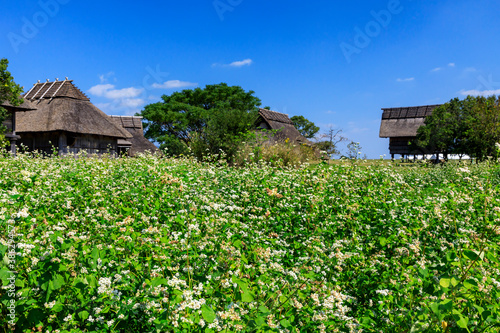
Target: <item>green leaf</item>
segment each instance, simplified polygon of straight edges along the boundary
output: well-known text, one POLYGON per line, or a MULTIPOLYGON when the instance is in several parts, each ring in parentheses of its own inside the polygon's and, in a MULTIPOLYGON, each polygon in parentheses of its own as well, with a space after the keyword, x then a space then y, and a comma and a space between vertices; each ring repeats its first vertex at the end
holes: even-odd
POLYGON ((72 286, 80 289, 84 289, 88 284, 87 280, 86 280, 82 278, 77 278, 73 281, 72 286))
POLYGON ((264 315, 260 315, 256 318, 255 323, 256 321, 256 326, 259 327, 260 327, 265 324, 266 320, 266 316, 265 318, 264 315))
POLYGON ((387 243, 387 239, 384 237, 379 237, 379 242, 382 247, 384 247, 387 243))
POLYGON ((477 282, 475 280, 469 279, 465 281, 464 280, 464 284, 465 288, 469 289, 473 289, 473 288, 478 286, 477 282))
POLYGON ((291 327, 291 326, 290 322, 286 319, 284 319, 280 321, 280 324, 285 328, 291 327))
POLYGON ((446 299, 441 302, 440 303, 440 309, 442 309, 446 311, 450 311, 453 307, 453 301, 450 299, 446 299))
POLYGON ((55 278, 52 281, 52 290, 57 290, 61 288, 64 284, 64 279, 61 275, 57 274, 56 274, 55 278))
POLYGON ((439 303, 432 303, 430 306, 431 309, 435 314, 440 315, 441 313, 439 307, 439 303))
POLYGON ((151 286, 154 288, 160 285, 167 285, 168 282, 169 281, 164 278, 156 278, 151 282, 151 286))
POLYGON ((51 311, 54 312, 56 312, 57 313, 62 311, 63 309, 63 304, 62 304, 59 302, 58 302, 52 307, 51 311))
POLYGON ((203 304, 201 308, 202 314, 203 317, 206 322, 211 323, 215 320, 216 316, 214 310, 205 304, 203 304))
POLYGON ((479 255, 474 251, 468 250, 464 250, 463 255, 467 258, 474 261, 478 259, 479 257, 479 255))
POLYGON ((455 252, 448 252, 446 255, 447 262, 448 261, 454 261, 457 257, 455 252))
POLYGON ((85 311, 82 311, 78 313, 79 318, 85 321, 89 316, 89 312, 85 311))
POLYGON ((241 296, 243 302, 252 302, 254 299, 253 295, 246 289, 243 289, 241 296))
POLYGON ((468 318, 463 316, 464 315, 458 314, 459 320, 456 321, 457 325, 461 328, 467 328, 468 326, 469 319, 468 318))
POLYGON ((23 280, 21 279, 16 279, 15 282, 15 286, 18 287, 23 288, 25 285, 23 280))
POLYGON ((47 286, 46 301, 47 302, 49 302, 50 296, 53 290, 54 290, 53 286, 53 282, 51 281, 49 281, 47 286))
POLYGON ((487 252, 486 256, 488 259, 489 260, 495 262, 497 262, 498 264, 499 260, 495 255, 490 252, 487 252))
POLYGON ((0 271, 0 279, 1 279, 4 286, 9 284, 9 280, 7 280, 11 277, 12 273, 6 268, 2 268, 0 271))
POLYGON ((262 305, 261 306, 260 305, 258 309, 259 311, 259 312, 265 315, 269 314, 270 312, 268 308, 262 305))
POLYGON ((441 286, 445 288, 449 288, 449 287, 451 283, 451 279, 449 278, 442 278, 439 283, 440 283, 441 286))
POLYGON ((97 264, 97 260, 99 257, 99 250, 96 248, 95 247, 91 253, 91 257, 93 260, 95 264, 97 264))

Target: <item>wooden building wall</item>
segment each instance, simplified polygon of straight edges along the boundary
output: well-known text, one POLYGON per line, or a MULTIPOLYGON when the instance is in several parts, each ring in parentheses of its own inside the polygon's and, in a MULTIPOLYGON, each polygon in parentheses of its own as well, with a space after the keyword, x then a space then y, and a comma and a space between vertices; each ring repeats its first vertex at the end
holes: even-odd
POLYGON ((45 133, 22 133, 18 145, 22 145, 26 147, 28 151, 38 151, 47 154, 52 154, 55 150, 59 152, 59 154, 75 154, 84 151, 90 154, 101 154, 106 153, 115 154, 117 150, 117 138, 93 135, 74 134, 65 132, 47 132, 45 133))

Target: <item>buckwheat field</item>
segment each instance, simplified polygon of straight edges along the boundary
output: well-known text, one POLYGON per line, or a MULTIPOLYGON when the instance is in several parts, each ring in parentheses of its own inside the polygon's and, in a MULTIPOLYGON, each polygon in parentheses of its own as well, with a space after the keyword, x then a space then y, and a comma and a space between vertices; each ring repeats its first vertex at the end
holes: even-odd
POLYGON ((500 332, 500 167, 496 164, 453 164, 442 166, 416 165, 404 167, 389 163, 346 162, 338 165, 304 165, 295 168, 275 167, 264 164, 235 168, 222 164, 203 164, 190 159, 167 159, 148 156, 133 159, 97 158, 35 158, 21 154, 15 158, 0 158, 0 277, 2 281, 0 331, 43 332, 500 332))

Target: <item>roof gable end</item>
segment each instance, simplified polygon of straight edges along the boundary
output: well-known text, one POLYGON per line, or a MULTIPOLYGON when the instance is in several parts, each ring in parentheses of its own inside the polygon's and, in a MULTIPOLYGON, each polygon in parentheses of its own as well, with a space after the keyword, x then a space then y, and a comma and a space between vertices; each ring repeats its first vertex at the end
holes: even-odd
POLYGON ((31 102, 38 101, 45 99, 62 98, 71 98, 84 101, 90 101, 90 99, 78 88, 73 84, 73 80, 69 80, 59 81, 56 78, 56 81, 50 82, 48 79, 45 83, 36 82, 33 86, 23 97, 31 102))

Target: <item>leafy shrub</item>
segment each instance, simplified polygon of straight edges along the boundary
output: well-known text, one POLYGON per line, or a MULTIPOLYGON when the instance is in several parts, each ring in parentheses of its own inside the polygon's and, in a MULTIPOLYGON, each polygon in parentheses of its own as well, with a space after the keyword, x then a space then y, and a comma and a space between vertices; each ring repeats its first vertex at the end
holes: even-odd
POLYGON ((318 161, 320 158, 319 151, 313 147, 303 144, 290 142, 288 139, 284 142, 268 140, 270 133, 256 132, 248 134, 237 155, 235 161, 236 165, 242 166, 254 163, 266 163, 272 166, 297 166, 309 162, 318 161))

